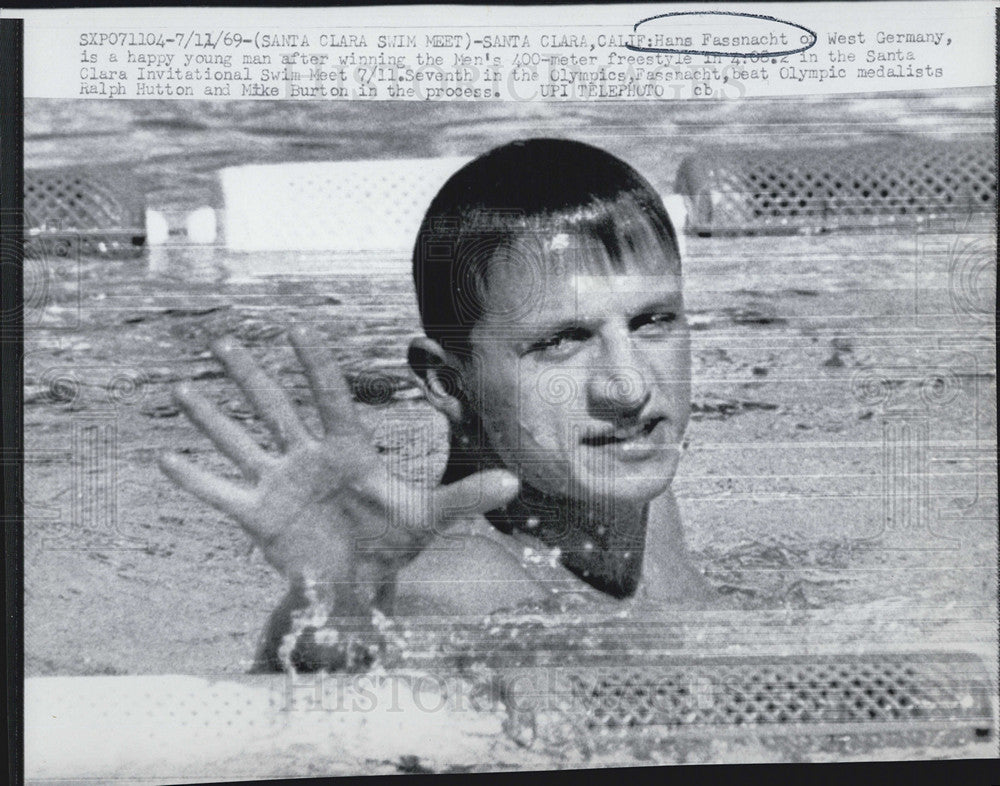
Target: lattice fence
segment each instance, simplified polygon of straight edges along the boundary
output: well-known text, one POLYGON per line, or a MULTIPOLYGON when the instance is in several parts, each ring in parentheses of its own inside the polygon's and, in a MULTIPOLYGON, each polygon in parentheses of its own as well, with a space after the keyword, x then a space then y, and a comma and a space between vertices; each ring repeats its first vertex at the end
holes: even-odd
POLYGON ((24 179, 25 253, 32 256, 69 256, 74 254, 118 256, 139 255, 145 244, 145 199, 139 184, 129 171, 107 168, 75 168, 26 169, 24 179))
POLYGON ((970 137, 946 141, 902 139, 843 148, 811 148, 772 150, 726 147, 704 149, 682 161, 675 189, 686 197, 688 204, 688 232, 701 235, 774 234, 882 227, 904 227, 940 218, 996 211, 996 152, 992 138, 970 137))
POLYGON ((756 739, 793 740, 815 747, 825 742, 851 740, 858 749, 881 746, 954 745, 992 739, 991 680, 981 660, 967 653, 892 653, 860 656, 671 658, 657 664, 574 668, 568 665, 553 671, 517 672, 508 678, 513 688, 511 728, 532 726, 532 734, 548 742, 587 739, 592 744, 624 738, 691 739, 709 740, 753 735, 756 739))

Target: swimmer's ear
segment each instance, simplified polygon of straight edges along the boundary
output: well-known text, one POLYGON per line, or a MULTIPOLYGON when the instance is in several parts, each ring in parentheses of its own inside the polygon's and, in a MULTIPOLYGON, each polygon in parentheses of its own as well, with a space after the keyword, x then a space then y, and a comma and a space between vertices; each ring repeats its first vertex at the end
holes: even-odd
POLYGON ((465 396, 462 390, 460 374, 446 350, 436 341, 423 336, 415 338, 411 341, 408 353, 408 361, 411 368, 423 383, 429 403, 448 418, 451 423, 457 424, 462 422, 466 414, 465 396))

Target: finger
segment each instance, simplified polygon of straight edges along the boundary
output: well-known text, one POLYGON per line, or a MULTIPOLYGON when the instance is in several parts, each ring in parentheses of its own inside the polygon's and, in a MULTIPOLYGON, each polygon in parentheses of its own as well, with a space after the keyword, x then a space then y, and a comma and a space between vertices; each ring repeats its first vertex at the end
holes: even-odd
POLYGON ((303 368, 311 389, 324 431, 329 433, 354 422, 354 402, 347 383, 336 362, 325 353, 321 352, 315 336, 303 328, 297 326, 289 333, 290 341, 303 368))
POLYGON ((252 439, 248 433, 223 414, 203 396, 193 390, 187 385, 179 385, 173 389, 173 397, 177 404, 188 417, 213 443, 220 451, 236 464, 245 475, 252 479, 257 479, 265 468, 274 462, 266 452, 252 439))
POLYGON ((231 482, 218 477, 196 466, 188 460, 176 454, 168 453, 159 456, 159 467, 176 484, 213 507, 242 521, 254 507, 254 496, 250 491, 231 482))
POLYGON ((474 513, 484 513, 504 507, 516 497, 520 487, 516 476, 506 470, 486 470, 436 490, 437 508, 443 517, 474 513))
POLYGON ((212 343, 212 351, 226 367, 228 373, 238 384, 279 443, 283 448, 305 442, 309 436, 307 431, 284 392, 264 373, 246 350, 230 337, 225 337, 212 343))

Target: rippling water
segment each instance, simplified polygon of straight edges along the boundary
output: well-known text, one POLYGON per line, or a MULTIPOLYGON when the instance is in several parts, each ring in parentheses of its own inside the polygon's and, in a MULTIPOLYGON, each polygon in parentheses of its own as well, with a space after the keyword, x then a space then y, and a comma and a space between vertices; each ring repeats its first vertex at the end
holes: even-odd
MULTIPOLYGON (((913 597, 932 604, 980 604, 994 596, 992 524, 966 524, 958 552, 878 550, 870 536, 880 531, 881 425, 871 410, 851 396, 851 381, 861 371, 892 367, 901 352, 922 352, 942 339, 962 342, 963 352, 949 360, 961 380, 995 380, 991 324, 947 318, 921 333, 903 319, 913 304, 914 235, 873 234, 785 238, 690 239, 684 280, 693 329, 694 416, 689 433, 692 445, 675 483, 695 559, 714 584, 749 608, 812 609, 913 597)), ((152 467, 153 448, 183 444, 205 451, 170 402, 168 385, 185 379, 216 396, 232 414, 252 424, 252 416, 224 383, 204 349, 209 336, 234 332, 302 404, 309 401, 282 335, 288 323, 309 323, 321 332, 349 374, 376 371, 394 380, 387 402, 366 411, 384 450, 398 452, 415 473, 433 477, 444 457, 440 422, 427 455, 402 442, 393 422, 430 418, 405 367, 405 346, 419 328, 405 258, 382 259, 379 266, 330 257, 330 276, 232 280, 233 269, 248 264, 271 273, 298 259, 277 254, 238 258, 212 248, 155 249, 137 262, 80 261, 80 286, 53 286, 41 327, 77 326, 73 332, 37 332, 26 366, 27 441, 38 447, 66 445, 78 414, 105 404, 100 386, 84 383, 69 402, 49 395, 45 374, 52 368, 92 370, 115 364, 141 370, 145 383, 134 409, 119 408, 122 520, 155 522, 142 536, 171 545, 144 557, 115 563, 111 604, 124 610, 131 581, 159 576, 163 596, 179 577, 217 582, 217 606, 238 609, 245 638, 232 646, 243 655, 278 582, 232 585, 231 575, 247 572, 239 532, 221 538, 217 522, 191 526, 179 538, 163 518, 204 522, 176 494, 170 497, 152 467)), ((473 155, 519 136, 568 136, 603 147, 631 162, 660 189, 669 191, 679 160, 708 141, 782 147, 790 144, 847 145, 917 132, 939 136, 993 133, 992 95, 982 91, 711 103, 619 104, 513 104, 27 101, 24 155, 28 166, 109 162, 133 168, 146 184, 149 207, 175 212, 214 202, 216 169, 232 165, 289 161, 473 155)), ((233 661, 218 641, 189 633, 200 625, 200 606, 182 631, 163 631, 137 608, 128 624, 153 640, 196 638, 183 653, 153 653, 114 667, 128 670, 163 669, 165 664, 233 661)), ((73 575, 88 558, 77 549, 31 570, 46 609, 67 609, 55 576, 73 575)), ((105 640, 86 638, 68 611, 32 634, 36 664, 56 651, 47 629, 100 658, 105 640)), ((973 411, 966 401, 940 413, 937 440, 996 432, 993 412, 973 411)), ((40 468, 29 490, 55 492, 65 486, 62 470, 40 468)), ((948 270, 928 270, 925 275, 943 293, 948 270)), ((914 380, 894 379, 895 390, 917 393, 914 380)))

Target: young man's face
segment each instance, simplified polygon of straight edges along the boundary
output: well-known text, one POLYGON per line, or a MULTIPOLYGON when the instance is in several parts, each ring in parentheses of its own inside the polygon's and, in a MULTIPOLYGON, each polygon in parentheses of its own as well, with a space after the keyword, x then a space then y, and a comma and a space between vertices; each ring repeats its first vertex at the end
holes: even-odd
POLYGON ((680 446, 690 414, 690 338, 683 307, 679 260, 652 242, 645 249, 627 250, 614 271, 602 246, 593 239, 554 233, 548 237, 526 238, 523 251, 501 253, 492 261, 485 296, 485 314, 470 334, 474 358, 465 365, 464 382, 491 445, 505 463, 536 489, 560 496, 648 501, 665 491, 676 472, 680 446))

